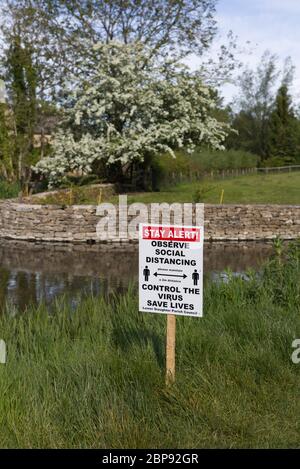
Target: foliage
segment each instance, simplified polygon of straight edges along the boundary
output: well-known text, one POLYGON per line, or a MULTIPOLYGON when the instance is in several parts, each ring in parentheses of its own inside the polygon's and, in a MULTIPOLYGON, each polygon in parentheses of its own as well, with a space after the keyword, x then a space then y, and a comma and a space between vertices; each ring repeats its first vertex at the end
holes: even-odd
POLYGON ((0 438, 2 448, 200 448, 204 447, 225 448, 293 448, 299 445, 299 402, 298 393, 300 367, 291 362, 292 341, 300 335, 299 249, 295 244, 286 256, 286 262, 279 262, 276 258, 258 274, 248 271, 247 280, 227 274, 227 282, 206 282, 204 292, 204 318, 178 318, 176 344, 176 384, 167 390, 164 381, 165 359, 165 316, 138 313, 137 299, 133 290, 120 297, 110 296, 109 301, 102 298, 88 298, 74 311, 64 302, 57 302, 50 313, 42 304, 16 316, 8 312, 0 315, 1 337, 6 341, 9 351, 7 364, 1 367, 0 394, 0 438))
POLYGON ((288 89, 286 85, 282 85, 279 89, 276 98, 274 109, 271 114, 270 119, 269 153, 275 157, 284 158, 287 163, 289 158, 292 163, 300 154, 300 125, 294 114, 292 107, 291 98, 288 93, 288 89))
POLYGON ((193 202, 196 203, 203 203, 205 200, 208 194, 214 190, 215 188, 215 186, 211 184, 207 183, 202 183, 196 190, 193 195, 193 202))
POLYGON ((7 182, 6 180, 0 179, 0 199, 16 198, 19 195, 21 188, 18 182, 7 182))
POLYGON ((117 41, 123 44, 141 42, 149 48, 154 56, 179 55, 181 58, 192 51, 198 55, 208 48, 216 33, 216 22, 214 18, 216 0, 134 0, 127 3, 122 0, 72 1, 60 0, 1 0, 0 16, 4 19, 1 23, 2 43, 10 43, 13 29, 16 22, 23 39, 35 49, 34 62, 38 74, 40 99, 45 100, 45 93, 56 101, 67 76, 70 80, 70 74, 82 74, 82 63, 88 59, 93 61, 90 44, 99 42, 105 44, 111 41, 117 41))
MULTIPOLYGON (((227 141, 227 145, 233 148, 246 150, 259 155, 264 159, 276 155, 274 146, 277 142, 270 143, 274 135, 272 128, 275 124, 270 121, 276 117, 271 115, 278 104, 278 98, 276 103, 276 91, 279 82, 279 88, 287 90, 292 81, 294 68, 289 58, 285 62, 284 68, 280 70, 278 65, 276 56, 267 50, 262 57, 260 62, 256 70, 246 68, 243 73, 239 76, 238 84, 240 89, 240 94, 236 99, 234 105, 235 112, 233 113, 232 124, 233 128, 237 130, 239 134, 231 134, 227 141), (272 152, 270 148, 271 143, 272 152)), ((284 132, 289 131, 286 126, 284 132)), ((290 140, 289 136, 285 137, 290 140)))
POLYGON ((33 140, 34 128, 36 121, 36 71, 34 68, 32 60, 32 52, 28 46, 22 43, 22 40, 16 29, 10 43, 5 58, 6 74, 6 78, 8 85, 8 92, 10 105, 0 105, 5 106, 5 110, 2 110, 2 134, 4 138, 3 144, 5 147, 2 151, 4 158, 4 166, 8 176, 21 181, 26 180, 26 167, 30 166, 31 153, 33 149, 33 140), (6 124, 6 137, 5 135, 4 124, 6 124))
MULTIPOLYGON (((43 137, 47 126, 48 102, 52 100, 55 105, 52 110, 53 116, 57 115, 57 103, 61 110, 66 102, 62 93, 66 82, 73 88, 78 86, 78 80, 87 83, 90 78, 90 71, 98 67, 99 55, 90 45, 99 43, 103 45, 113 42, 129 46, 138 43, 144 46, 150 58, 161 63, 174 59, 181 59, 192 52, 200 56, 209 49, 217 30, 214 17, 216 0, 154 0, 126 2, 109 0, 86 2, 59 0, 2 0, 0 7, 0 73, 6 78, 9 95, 9 104, 18 121, 28 112, 29 119, 22 131, 16 131, 14 136, 15 156, 15 171, 20 179, 27 179, 32 175, 28 167, 31 159, 32 128, 37 128, 43 137), (18 82, 17 93, 14 83, 18 82), (22 101, 25 106, 17 105, 22 101)), ((199 73, 207 82, 212 77, 220 81, 228 78, 235 66, 236 39, 229 32, 227 45, 222 44, 218 56, 216 65, 212 59, 203 59, 199 73)), ((128 178, 117 164, 108 168, 101 162, 97 162, 95 171, 112 180, 128 178)), ((135 169, 146 176, 150 169, 137 164, 135 169)), ((39 157, 43 158, 50 149, 41 144, 39 157)))
POLYGON ((67 172, 90 173, 97 163, 117 167, 122 172, 129 168, 132 163, 142 161, 147 165, 153 156, 167 151, 174 157, 174 149, 184 147, 191 153, 196 145, 205 144, 217 149, 223 149, 222 144, 229 130, 229 125, 218 121, 209 114, 215 103, 210 90, 205 86, 197 73, 191 73, 186 67, 172 60, 166 60, 161 64, 153 59, 152 52, 138 43, 129 45, 112 42, 93 46, 98 55, 98 66, 92 71, 88 80, 82 80, 75 89, 69 90, 67 96, 64 128, 56 135, 54 147, 54 157, 45 158, 36 166, 40 171, 49 177, 51 185, 60 181, 67 172))
POLYGON ((219 151, 210 151, 197 149, 192 156, 193 161, 198 164, 202 171, 218 170, 235 169, 244 169, 253 168, 257 167, 260 159, 259 156, 242 150, 226 150, 221 152, 219 151))
POLYGON ((11 139, 9 132, 9 121, 8 108, 5 103, 0 102, 0 159, 1 167, 0 171, 1 175, 9 180, 13 178, 13 168, 14 148, 12 144, 11 139))
POLYGON ((246 150, 258 154, 263 157, 266 157, 268 153, 268 119, 270 115, 273 104, 273 87, 278 77, 278 72, 276 68, 276 57, 267 52, 262 57, 261 62, 258 66, 256 71, 246 69, 239 78, 240 94, 238 101, 239 112, 234 118, 233 123, 233 127, 238 130, 238 136, 232 136, 232 140, 235 148, 241 147, 246 150))
POLYGON ((152 160, 152 177, 153 181, 152 188, 155 190, 160 190, 167 187, 175 181, 198 179, 212 172, 219 173, 223 171, 235 169, 239 170, 253 168, 258 166, 260 159, 257 155, 241 150, 233 150, 213 151, 208 149, 196 147, 193 154, 188 154, 183 150, 175 152, 177 158, 173 158, 168 154, 159 155, 152 160))
POLYGON ((278 167, 282 167, 288 165, 289 161, 286 160, 286 158, 275 156, 274 157, 270 157, 265 159, 261 162, 261 167, 272 168, 278 167))

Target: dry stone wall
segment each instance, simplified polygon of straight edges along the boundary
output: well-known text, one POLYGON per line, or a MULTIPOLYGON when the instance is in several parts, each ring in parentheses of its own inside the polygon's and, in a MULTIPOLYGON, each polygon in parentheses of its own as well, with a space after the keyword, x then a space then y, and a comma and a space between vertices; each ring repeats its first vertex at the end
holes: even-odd
MULTIPOLYGON (((11 201, 1 201, 0 206, 0 238, 34 241, 56 242, 91 243, 100 242, 96 229, 97 225, 101 218, 96 212, 97 206, 77 205, 67 206, 30 204, 18 203, 11 201)), ((229 240, 268 240, 279 236, 285 239, 294 239, 300 237, 300 205, 295 206, 279 205, 213 205, 207 204, 205 208, 205 238, 212 241, 229 240)), ((106 242, 127 242, 126 236, 123 235, 121 241, 118 232, 109 231, 106 242)), ((126 231, 126 225, 133 217, 126 217, 121 216, 121 231, 126 231)), ((195 222, 195 205, 193 210, 193 222, 195 222)), ((145 214, 143 221, 148 222, 148 218, 145 214)))
MULTIPOLYGON (((96 213, 97 207, 92 205, 75 205, 69 206, 26 204, 3 200, 0 204, 0 238, 34 241, 86 243, 100 242, 96 229, 98 222, 103 218, 96 213)), ((204 215, 205 219, 205 238, 212 241, 229 240, 263 240, 272 239, 279 236, 285 239, 294 239, 300 236, 300 205, 205 205, 204 215)), ((110 229, 108 233, 106 242, 117 243, 126 242, 126 225, 133 217, 122 214, 120 223, 123 234, 120 239, 119 234, 110 229)), ((195 205, 192 209, 193 225, 195 222, 195 205)), ((148 216, 144 215, 141 221, 148 222, 148 216)))

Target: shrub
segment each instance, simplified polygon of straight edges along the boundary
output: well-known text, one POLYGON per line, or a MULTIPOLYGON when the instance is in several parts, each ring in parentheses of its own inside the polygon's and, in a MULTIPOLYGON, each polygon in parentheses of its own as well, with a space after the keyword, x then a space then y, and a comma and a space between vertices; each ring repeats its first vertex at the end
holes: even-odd
POLYGON ((285 157, 273 156, 266 159, 261 163, 261 167, 265 167, 267 168, 276 167, 287 166, 296 162, 287 157, 285 157))
POLYGON ((215 151, 204 149, 196 149, 194 153, 190 155, 186 152, 182 151, 176 151, 176 159, 168 154, 161 155, 153 159, 152 166, 152 171, 153 179, 152 184, 154 190, 159 190, 164 186, 186 179, 190 180, 198 179, 206 173, 211 171, 220 172, 224 170, 239 169, 245 169, 254 168, 258 166, 260 160, 259 156, 250 153, 245 151, 238 150, 215 151))
POLYGON ((214 189, 215 189, 215 186, 210 184, 204 183, 203 184, 199 186, 199 188, 194 192, 193 197, 193 202, 196 203, 200 203, 205 201, 205 196, 214 189))
POLYGON ((238 169, 245 169, 257 167, 260 159, 259 156, 245 151, 239 150, 213 151, 199 149, 194 152, 191 158, 199 168, 200 170, 205 171, 217 170, 238 169))
POLYGON ((5 180, 0 180, 0 198, 3 199, 9 198, 13 198, 17 197, 21 189, 19 183, 15 182, 11 183, 5 180))

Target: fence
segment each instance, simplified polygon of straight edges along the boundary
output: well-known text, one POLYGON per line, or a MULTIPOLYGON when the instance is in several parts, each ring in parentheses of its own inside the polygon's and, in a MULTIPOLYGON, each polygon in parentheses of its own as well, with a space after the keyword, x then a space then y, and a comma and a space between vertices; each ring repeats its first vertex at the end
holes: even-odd
POLYGON ((221 170, 215 169, 208 171, 191 171, 186 173, 180 172, 170 172, 163 176, 163 183, 167 185, 170 184, 174 184, 192 182, 200 181, 204 179, 215 179, 213 180, 223 179, 245 175, 256 174, 262 174, 300 171, 300 165, 295 165, 291 166, 275 167, 258 168, 254 167, 254 168, 225 169, 221 170))
POLYGON ((200 181, 207 178, 214 179, 222 179, 240 176, 242 175, 257 174, 257 168, 245 168, 243 169, 225 169, 221 170, 215 169, 208 171, 190 171, 186 173, 180 172, 170 172, 163 176, 163 184, 173 184, 200 181))
POLYGON ((300 165, 293 165, 289 166, 273 167, 260 168, 256 168, 258 172, 262 172, 266 174, 270 173, 287 172, 300 171, 300 165))

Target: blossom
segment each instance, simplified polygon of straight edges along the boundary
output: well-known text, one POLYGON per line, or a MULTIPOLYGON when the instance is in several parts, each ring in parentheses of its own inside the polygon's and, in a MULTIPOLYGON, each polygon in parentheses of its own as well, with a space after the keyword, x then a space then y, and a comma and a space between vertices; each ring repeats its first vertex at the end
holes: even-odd
POLYGON ((69 91, 66 102, 64 119, 61 128, 55 136, 54 141, 53 155, 43 159, 35 167, 48 177, 51 185, 60 181, 68 171, 76 171, 86 175, 92 171, 93 163, 101 161, 108 165, 118 162, 123 166, 136 161, 143 161, 147 155, 155 155, 168 152, 175 157, 174 150, 185 147, 188 152, 192 152, 196 145, 208 145, 215 149, 223 149, 223 143, 229 131, 229 125, 218 121, 211 115, 216 103, 213 93, 203 82, 199 74, 190 72, 183 64, 174 62, 158 63, 151 55, 151 51, 139 43, 125 45, 120 43, 112 42, 108 44, 98 44, 93 48, 98 60, 94 70, 89 71, 88 78, 77 79, 73 88, 69 91))

